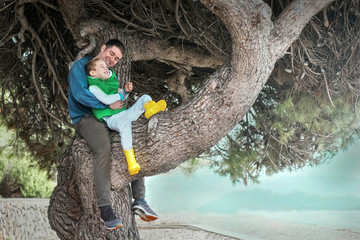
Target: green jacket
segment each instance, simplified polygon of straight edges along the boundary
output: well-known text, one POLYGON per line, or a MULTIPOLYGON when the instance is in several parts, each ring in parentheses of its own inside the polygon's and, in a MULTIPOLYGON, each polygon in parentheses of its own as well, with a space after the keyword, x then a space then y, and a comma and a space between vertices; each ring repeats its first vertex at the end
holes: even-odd
MULTIPOLYGON (((100 78, 95 78, 88 76, 87 77, 89 86, 94 85, 100 88, 104 93, 109 94, 116 94, 118 90, 119 86, 119 85, 115 72, 110 67, 109 69, 112 73, 111 77, 107 79, 103 80, 100 78)), ((107 116, 111 116, 122 111, 126 109, 124 105, 124 107, 120 109, 113 109, 109 108, 101 109, 92 109, 93 113, 97 119, 101 120, 102 122, 102 118, 107 116)))

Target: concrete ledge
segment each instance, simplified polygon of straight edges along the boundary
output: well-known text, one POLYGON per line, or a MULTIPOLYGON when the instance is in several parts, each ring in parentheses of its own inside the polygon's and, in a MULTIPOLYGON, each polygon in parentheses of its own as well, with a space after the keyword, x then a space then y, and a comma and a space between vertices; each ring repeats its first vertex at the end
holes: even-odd
MULTIPOLYGON (((59 240, 55 232, 51 229, 48 221, 47 212, 49 203, 49 199, 19 198, 0 198, 0 240, 59 240)), ((162 215, 162 216, 159 220, 150 223, 141 221, 137 216, 137 224, 141 240, 168 240, 170 235, 172 240, 204 240, 231 240, 239 239, 225 235, 202 229, 194 226, 188 225, 184 222, 180 223, 173 223, 172 219, 179 219, 178 217, 170 216, 167 217, 162 215)), ((180 219, 190 219, 192 218, 187 217, 186 217, 180 219)))
POLYGON ((54 231, 50 227, 47 215, 47 211, 49 203, 49 199, 16 198, 4 199, 6 198, 0 198, 0 240, 36 240, 57 240, 59 239, 54 231))

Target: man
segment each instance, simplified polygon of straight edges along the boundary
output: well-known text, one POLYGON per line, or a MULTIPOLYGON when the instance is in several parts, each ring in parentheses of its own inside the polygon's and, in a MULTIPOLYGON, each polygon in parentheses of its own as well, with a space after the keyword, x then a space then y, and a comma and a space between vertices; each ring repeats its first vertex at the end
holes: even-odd
MULTIPOLYGON (((102 109, 110 107, 112 109, 119 109, 123 107, 123 103, 119 101, 108 106, 101 103, 88 89, 88 84, 85 69, 85 65, 92 57, 87 56, 75 61, 71 68, 68 76, 69 90, 68 103, 70 116, 73 122, 74 128, 79 135, 84 138, 94 154, 94 167, 93 171, 96 194, 100 211, 101 220, 105 223, 105 227, 110 230, 118 228, 122 226, 121 222, 115 215, 112 209, 110 196, 111 178, 110 174, 111 168, 111 150, 109 134, 109 130, 104 122, 98 121, 93 115, 91 108, 102 109)), ((145 200, 145 190, 144 179, 142 178, 131 183, 134 202, 132 208, 133 212, 139 215, 142 220, 147 221, 155 220, 158 218, 156 213, 148 206, 145 200)), ((107 67, 112 67, 118 63, 125 53, 124 45, 117 39, 111 39, 101 47, 100 51, 96 57, 101 59, 106 62, 107 67)))

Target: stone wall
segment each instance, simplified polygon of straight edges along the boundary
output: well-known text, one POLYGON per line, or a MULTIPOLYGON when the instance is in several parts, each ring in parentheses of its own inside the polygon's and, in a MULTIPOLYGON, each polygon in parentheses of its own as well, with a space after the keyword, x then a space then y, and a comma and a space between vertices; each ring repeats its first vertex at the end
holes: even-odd
POLYGON ((47 216, 47 211, 49 203, 49 199, 16 198, 10 198, 8 199, 0 198, 0 240, 59 240, 56 234, 50 227, 47 216))

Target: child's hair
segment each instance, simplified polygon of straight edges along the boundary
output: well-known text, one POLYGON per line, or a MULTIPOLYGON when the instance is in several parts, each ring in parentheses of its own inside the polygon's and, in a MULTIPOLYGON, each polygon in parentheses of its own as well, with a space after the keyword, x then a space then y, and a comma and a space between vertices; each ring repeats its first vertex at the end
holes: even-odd
POLYGON ((99 58, 94 58, 90 60, 85 64, 85 70, 87 75, 90 76, 90 71, 95 70, 96 63, 101 59, 99 58))

